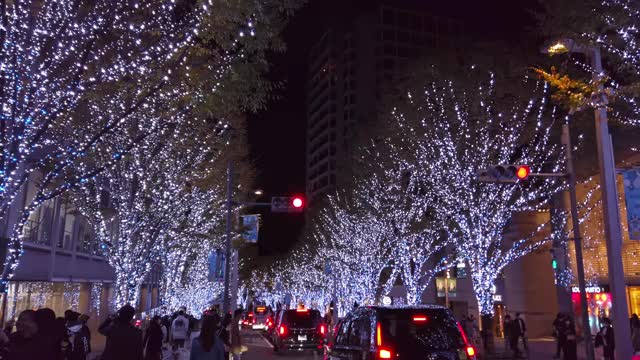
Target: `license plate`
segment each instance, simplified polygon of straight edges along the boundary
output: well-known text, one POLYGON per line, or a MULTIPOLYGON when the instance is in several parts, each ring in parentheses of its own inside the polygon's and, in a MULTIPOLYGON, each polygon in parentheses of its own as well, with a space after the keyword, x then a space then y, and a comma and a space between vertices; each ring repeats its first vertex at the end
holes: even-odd
POLYGON ((307 339, 307 335, 298 335, 298 341, 306 341, 307 339))

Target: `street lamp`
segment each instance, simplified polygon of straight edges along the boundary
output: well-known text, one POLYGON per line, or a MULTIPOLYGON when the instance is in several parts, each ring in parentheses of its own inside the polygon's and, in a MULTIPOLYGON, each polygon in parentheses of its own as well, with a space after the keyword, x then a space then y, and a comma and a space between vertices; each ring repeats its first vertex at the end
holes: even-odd
MULTIPOLYGON (((631 337, 628 321, 628 315, 627 300, 621 252, 622 248, 622 238, 617 195, 615 163, 611 138, 609 133, 606 107, 598 105, 595 109, 595 120, 597 139, 597 144, 603 212, 603 218, 607 251, 609 278, 612 296, 613 324, 615 329, 616 359, 628 359, 632 358, 631 337)), ((600 82, 603 72, 600 48, 596 46, 587 46, 576 43, 573 39, 562 39, 546 47, 543 52, 551 55, 563 53, 583 53, 590 59, 593 71, 592 76, 594 83, 599 84, 597 90, 603 98, 603 104, 607 104, 603 86, 600 82)), ((593 351, 591 347, 586 354, 593 356, 593 351)), ((580 292, 584 291, 581 286, 580 292)))

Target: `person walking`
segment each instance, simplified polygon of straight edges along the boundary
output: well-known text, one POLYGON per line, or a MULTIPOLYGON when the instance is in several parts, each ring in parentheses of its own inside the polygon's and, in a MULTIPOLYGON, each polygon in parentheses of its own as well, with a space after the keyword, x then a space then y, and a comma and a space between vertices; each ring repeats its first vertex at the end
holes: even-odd
POLYGON ((80 313, 74 312, 67 317, 67 328, 69 340, 69 344, 66 357, 67 360, 86 360, 89 353, 89 339, 87 335, 88 328, 87 330, 84 329, 86 325, 79 320, 80 313))
POLYGON ((55 312, 49 308, 43 308, 36 311, 35 316, 38 327, 38 334, 41 336, 47 350, 51 355, 51 359, 62 360, 63 356, 61 349, 63 339, 67 336, 65 328, 63 332, 57 330, 55 312))
POLYGON ((99 327, 98 332, 107 337, 105 348, 101 358, 103 360, 143 360, 142 332, 131 324, 135 311, 133 307, 127 304, 120 308, 117 314, 111 316, 104 321, 99 327))
POLYGON ((518 342, 521 337, 523 344, 523 348, 525 352, 528 352, 528 345, 526 335, 526 326, 525 321, 521 318, 521 314, 516 312, 516 316, 514 322, 515 322, 518 329, 518 335, 519 333, 518 342))
POLYGON ((520 337, 520 328, 516 320, 512 320, 510 324, 509 337, 509 344, 514 358, 516 359, 520 357, 520 350, 518 345, 518 341, 520 337))
POLYGON ((230 333, 231 337, 231 351, 233 360, 241 360, 241 354, 247 349, 243 345, 239 327, 238 324, 241 320, 242 316, 242 309, 237 309, 234 313, 231 323, 230 333))
POLYGON ((177 316, 173 321, 171 327, 171 338, 173 343, 173 347, 174 351, 180 348, 184 348, 185 342, 188 336, 189 328, 189 320, 185 316, 183 310, 179 310, 177 316))
POLYGON ((602 342, 603 350, 603 355, 605 360, 613 360, 615 355, 615 345, 614 330, 611 323, 610 319, 606 317, 602 319, 603 325, 601 329, 598 334, 602 342))
POLYGON ((190 360, 224 360, 224 346, 222 340, 217 336, 218 332, 217 325, 219 321, 219 316, 217 315, 207 315, 203 317, 201 327, 200 335, 192 340, 191 349, 190 360))
POLYGON ((162 346, 164 335, 163 335, 161 319, 160 316, 154 316, 151 322, 149 327, 146 331, 143 341, 143 345, 145 349, 145 360, 162 360, 162 346))
POLYGON ((83 332, 87 338, 88 342, 88 351, 90 354, 92 350, 91 347, 91 332, 88 326, 87 325, 89 318, 90 320, 90 315, 83 314, 79 316, 79 321, 83 323, 82 330, 83 332))
POLYGON ((504 337, 505 351, 511 350, 510 349, 510 342, 512 326, 512 321, 511 317, 508 313, 504 318, 503 323, 503 331, 504 337))
POLYGON ((41 335, 38 334, 38 326, 36 320, 36 312, 32 310, 24 310, 20 314, 16 323, 16 332, 10 334, 6 359, 11 360, 40 359, 48 359, 50 355, 41 335))
POLYGON ((232 315, 227 313, 222 321, 221 326, 218 332, 218 336, 224 344, 225 360, 228 360, 231 347, 231 343, 230 328, 232 321, 232 315))
POLYGON ((565 331, 563 328, 565 325, 564 318, 564 314, 560 312, 557 315, 552 324, 552 334, 556 341, 556 352, 553 359, 560 359, 562 349, 564 345, 565 340, 565 331))
POLYGON ((577 360, 577 340, 575 324, 574 320, 569 315, 563 314, 562 322, 560 326, 560 335, 563 339, 563 345, 562 350, 563 356, 563 360, 577 360))

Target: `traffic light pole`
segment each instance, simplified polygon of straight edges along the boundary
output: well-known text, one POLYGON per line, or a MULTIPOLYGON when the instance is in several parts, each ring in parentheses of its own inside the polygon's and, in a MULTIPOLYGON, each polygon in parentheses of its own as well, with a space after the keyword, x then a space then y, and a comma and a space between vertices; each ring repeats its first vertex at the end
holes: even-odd
POLYGON ((565 123, 562 128, 562 143, 565 149, 565 156, 567 176, 569 184, 569 190, 574 241, 576 257, 576 264, 578 281, 580 296, 582 330, 583 334, 587 360, 594 360, 595 356, 592 344, 591 332, 589 322, 584 269, 582 249, 582 240, 579 216, 577 206, 576 183, 570 138, 569 125, 565 123))
MULTIPOLYGON (((224 281, 223 304, 223 313, 226 314, 232 310, 231 306, 236 304, 230 304, 231 297, 230 294, 230 278, 231 268, 232 246, 232 214, 234 205, 247 206, 257 206, 272 207, 272 202, 236 202, 233 198, 233 162, 229 159, 227 170, 227 195, 225 205, 226 205, 225 254, 225 270, 224 281)), ((300 207, 302 207, 302 202, 299 203, 300 207)))

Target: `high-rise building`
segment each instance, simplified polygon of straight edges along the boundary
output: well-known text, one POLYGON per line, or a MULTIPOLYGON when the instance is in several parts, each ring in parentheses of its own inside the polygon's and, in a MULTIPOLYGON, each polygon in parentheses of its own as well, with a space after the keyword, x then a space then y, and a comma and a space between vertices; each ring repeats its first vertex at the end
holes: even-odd
POLYGON ((329 26, 310 51, 307 90, 307 137, 306 168, 307 196, 309 201, 313 201, 349 177, 349 159, 353 152, 353 140, 361 128, 370 124, 377 116, 379 102, 386 86, 406 71, 411 61, 436 50, 453 46, 462 34, 462 24, 447 18, 434 16, 417 8, 383 4, 375 4, 366 12, 355 16, 351 20, 329 26))

